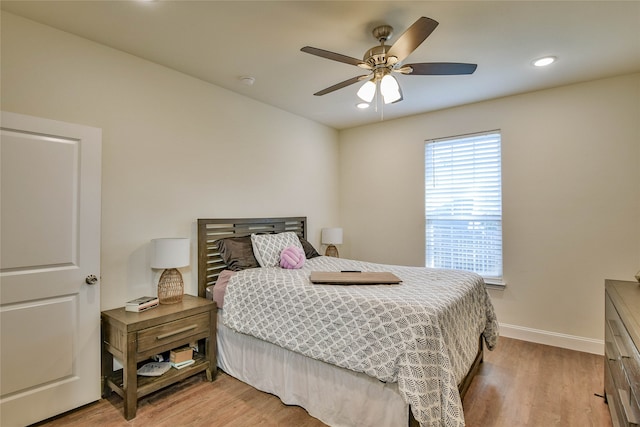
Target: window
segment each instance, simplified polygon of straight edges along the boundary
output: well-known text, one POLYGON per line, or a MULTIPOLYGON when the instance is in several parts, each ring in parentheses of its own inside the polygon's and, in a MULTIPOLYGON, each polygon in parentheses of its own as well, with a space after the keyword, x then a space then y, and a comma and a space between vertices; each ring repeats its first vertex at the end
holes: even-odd
POLYGON ((501 181, 501 138, 498 130, 486 133, 428 141, 425 145, 425 198, 426 240, 426 267, 474 271, 484 277, 487 283, 502 284, 502 214, 501 181))

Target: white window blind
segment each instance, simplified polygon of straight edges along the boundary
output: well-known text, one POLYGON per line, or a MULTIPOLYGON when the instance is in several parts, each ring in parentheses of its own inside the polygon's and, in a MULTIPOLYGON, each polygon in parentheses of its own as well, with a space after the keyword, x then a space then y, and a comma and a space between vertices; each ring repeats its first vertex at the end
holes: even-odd
POLYGON ((473 271, 483 276, 488 283, 502 283, 502 210, 501 187, 501 139, 499 131, 467 136, 427 141, 425 145, 425 202, 426 232, 426 267, 466 270, 473 271))

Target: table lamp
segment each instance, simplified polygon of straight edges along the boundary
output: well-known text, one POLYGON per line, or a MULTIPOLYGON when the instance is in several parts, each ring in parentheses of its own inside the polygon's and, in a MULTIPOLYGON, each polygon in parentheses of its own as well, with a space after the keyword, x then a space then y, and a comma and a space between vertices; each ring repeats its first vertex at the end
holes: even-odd
POLYGON ((151 268, 156 269, 164 269, 158 283, 157 293, 160 304, 169 304, 178 303, 182 301, 184 290, 184 285, 182 275, 176 268, 188 266, 190 262, 190 240, 187 238, 160 238, 151 240, 152 245, 151 268))
POLYGON ((338 251, 335 245, 342 244, 343 238, 343 232, 342 228, 337 228, 323 228, 321 232, 321 240, 322 244, 328 245, 325 252, 325 256, 339 257, 338 251))

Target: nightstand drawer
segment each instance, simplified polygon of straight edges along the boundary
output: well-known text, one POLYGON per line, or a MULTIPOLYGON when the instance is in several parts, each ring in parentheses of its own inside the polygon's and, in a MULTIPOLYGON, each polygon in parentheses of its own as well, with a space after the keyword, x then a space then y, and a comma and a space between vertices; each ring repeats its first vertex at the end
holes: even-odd
POLYGON ((173 342, 182 342, 192 336, 201 336, 209 334, 210 324, 210 317, 209 313, 203 313, 142 330, 137 333, 137 352, 142 353, 152 349, 170 344, 173 342))

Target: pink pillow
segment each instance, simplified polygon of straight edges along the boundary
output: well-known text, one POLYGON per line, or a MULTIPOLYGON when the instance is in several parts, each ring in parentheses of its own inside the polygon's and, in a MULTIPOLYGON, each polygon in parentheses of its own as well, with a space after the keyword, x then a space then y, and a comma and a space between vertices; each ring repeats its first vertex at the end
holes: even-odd
POLYGON ((235 273, 235 271, 227 270, 223 270, 219 275, 215 284, 213 288, 213 299, 217 304, 217 308, 223 308, 224 299, 224 295, 226 291, 227 286, 230 279, 235 273))
POLYGON ((303 266, 306 259, 305 255, 304 250, 296 246, 289 246, 282 250, 280 257, 280 267, 287 269, 298 269, 303 266))

